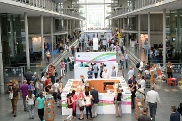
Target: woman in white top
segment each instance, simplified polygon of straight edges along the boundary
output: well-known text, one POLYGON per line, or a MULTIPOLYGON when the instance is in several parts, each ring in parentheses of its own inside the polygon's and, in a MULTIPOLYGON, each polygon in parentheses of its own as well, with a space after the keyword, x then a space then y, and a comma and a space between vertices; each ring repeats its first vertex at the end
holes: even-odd
POLYGON ((92 110, 91 112, 92 106, 92 102, 93 98, 92 95, 89 95, 89 91, 87 91, 86 90, 84 99, 85 103, 86 111, 87 121, 88 119, 88 111, 90 114, 90 118, 92 121, 92 110))
POLYGON ((59 78, 58 80, 57 78, 56 83, 54 83, 52 87, 53 87, 53 95, 55 103, 57 103, 57 98, 58 90, 59 82, 59 78))
POLYGON ((107 79, 109 79, 109 73, 106 68, 105 68, 103 72, 102 73, 102 78, 107 79))
POLYGON ((28 107, 29 113, 29 117, 30 119, 34 119, 34 104, 35 96, 36 95, 32 94, 32 90, 29 90, 28 93, 27 97, 26 95, 26 100, 28 107))
POLYGON ((47 75, 49 75, 45 72, 43 78, 42 76, 41 80, 43 84, 46 79, 47 81, 47 75))

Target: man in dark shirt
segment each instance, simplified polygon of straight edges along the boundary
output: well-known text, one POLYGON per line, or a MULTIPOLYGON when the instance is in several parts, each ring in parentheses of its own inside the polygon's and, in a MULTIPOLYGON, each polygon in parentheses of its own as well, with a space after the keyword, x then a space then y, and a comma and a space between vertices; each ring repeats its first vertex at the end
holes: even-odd
POLYGON ((138 121, 152 121, 150 117, 146 114, 148 114, 148 108, 146 107, 144 107, 143 111, 143 115, 140 115, 138 119, 138 121))
POLYGON ((176 106, 171 106, 171 110, 172 112, 170 116, 170 121, 180 121, 180 115, 176 108, 176 106))
POLYGON ((31 70, 27 70, 29 71, 25 73, 24 76, 27 81, 28 86, 29 85, 31 80, 32 80, 33 72, 32 74, 31 70))
POLYGON ((93 102, 92 111, 93 109, 92 113, 93 117, 96 117, 97 115, 97 109, 99 100, 99 96, 98 98, 99 94, 97 90, 96 91, 93 85, 90 91, 90 95, 91 94, 94 100, 93 101, 93 102))
POLYGON ((88 69, 87 76, 88 74, 88 79, 92 79, 93 75, 93 71, 92 73, 90 66, 88 69))

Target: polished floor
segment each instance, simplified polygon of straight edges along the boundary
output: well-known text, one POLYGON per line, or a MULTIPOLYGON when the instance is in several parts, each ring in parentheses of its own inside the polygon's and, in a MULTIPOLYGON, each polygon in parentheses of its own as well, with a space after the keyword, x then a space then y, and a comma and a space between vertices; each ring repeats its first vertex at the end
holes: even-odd
MULTIPOLYGON (((182 100, 182 91, 177 87, 179 86, 169 86, 159 80, 157 82, 156 89, 159 93, 161 99, 162 105, 162 107, 158 107, 157 111, 156 120, 157 121, 169 121, 169 117, 171 112, 170 110, 170 106, 178 106, 179 104, 182 100)), ((0 121, 28 121, 30 120, 39 121, 39 119, 37 113, 37 108, 35 108, 35 119, 29 119, 29 115, 28 112, 24 112, 23 109, 22 100, 21 98, 18 102, 18 108, 17 117, 13 117, 11 108, 11 103, 9 99, 8 98, 8 94, 1 94, 0 97, 0 117, 0 121)), ((123 114, 123 117, 121 118, 116 118, 115 115, 98 115, 98 117, 94 118, 94 121, 105 121, 103 120, 112 121, 136 121, 134 111, 134 109, 131 114, 123 114)), ((55 121, 62 121, 67 117, 61 115, 61 108, 57 108, 55 105, 55 121)), ((64 84, 66 83, 67 79, 75 77, 73 71, 68 71, 64 78, 64 84)), ((146 56, 142 54, 134 54, 136 55, 140 55, 139 59, 140 59, 146 56)), ((125 74, 126 74, 128 70, 126 68, 125 70, 125 74)), ((73 121, 78 121, 78 119, 73 119, 73 121)))

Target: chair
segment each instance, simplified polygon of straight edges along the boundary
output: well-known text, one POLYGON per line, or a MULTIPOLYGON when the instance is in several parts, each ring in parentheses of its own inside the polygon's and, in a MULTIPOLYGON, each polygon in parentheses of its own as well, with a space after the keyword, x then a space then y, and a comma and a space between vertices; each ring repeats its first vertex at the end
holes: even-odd
POLYGON ((168 78, 167 80, 167 84, 171 86, 176 85, 177 78, 168 78))

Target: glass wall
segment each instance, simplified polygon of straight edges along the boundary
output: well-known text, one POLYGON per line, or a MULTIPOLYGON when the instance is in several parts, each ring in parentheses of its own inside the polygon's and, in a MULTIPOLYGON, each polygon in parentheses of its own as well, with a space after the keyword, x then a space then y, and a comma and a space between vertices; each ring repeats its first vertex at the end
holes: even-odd
POLYGON ((0 18, 2 23, 2 34, 1 32, 2 40, 2 47, 3 57, 4 65, 9 65, 11 64, 13 60, 22 60, 22 52, 23 52, 25 47, 25 43, 24 20, 22 16, 20 15, 4 14, 0 14, 0 18))
POLYGON ((105 21, 105 17, 109 15, 109 12, 111 12, 111 6, 108 6, 111 1, 112 0, 79 0, 79 5, 83 6, 79 9, 81 14, 82 12, 83 14, 83 15, 86 19, 83 24, 85 30, 89 28, 104 28, 109 27, 109 23, 106 19, 105 21))
POLYGON ((175 59, 180 59, 182 63, 182 9, 179 10, 169 11, 166 15, 167 37, 167 42, 168 50, 171 49, 173 54, 173 56, 178 57, 180 57, 175 59))

